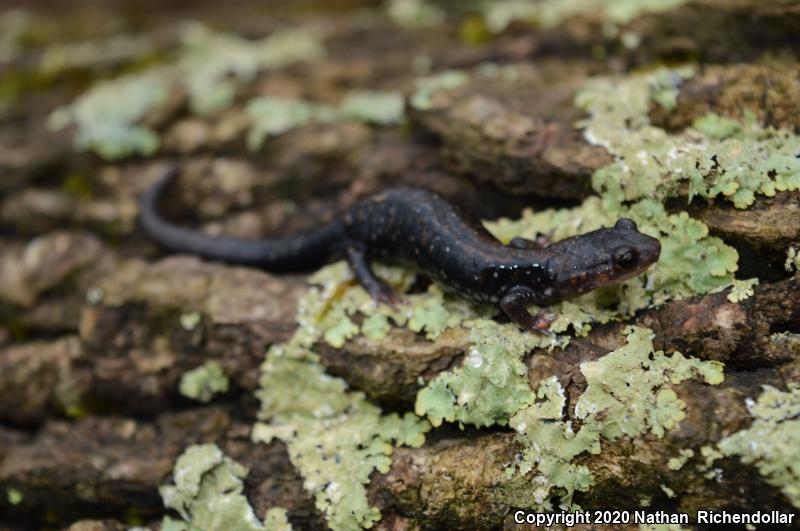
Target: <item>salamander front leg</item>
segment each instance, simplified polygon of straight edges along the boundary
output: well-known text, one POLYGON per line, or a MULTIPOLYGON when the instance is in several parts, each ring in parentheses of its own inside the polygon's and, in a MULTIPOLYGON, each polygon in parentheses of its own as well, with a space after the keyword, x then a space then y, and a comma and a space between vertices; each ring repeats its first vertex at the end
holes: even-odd
POLYGON ((555 316, 550 315, 546 315, 541 312, 534 316, 526 308, 526 304, 534 299, 535 293, 531 289, 523 286, 519 286, 511 289, 504 295, 499 304, 501 308, 510 319, 524 330, 533 331, 546 334, 550 334, 549 325, 555 320, 555 316))
POLYGON ((392 306, 400 302, 400 298, 394 290, 388 284, 376 277, 368 261, 364 252, 354 247, 348 247, 346 254, 347 260, 358 282, 370 295, 376 303, 384 303, 392 306))

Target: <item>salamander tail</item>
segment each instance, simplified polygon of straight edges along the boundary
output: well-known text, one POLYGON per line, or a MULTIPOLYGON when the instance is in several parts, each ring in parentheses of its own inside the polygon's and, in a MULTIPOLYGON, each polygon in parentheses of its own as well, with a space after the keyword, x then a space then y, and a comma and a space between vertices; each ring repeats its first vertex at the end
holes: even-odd
POLYGON ((199 231, 179 226, 164 219, 159 213, 158 205, 161 195, 179 173, 179 167, 173 166, 148 189, 141 195, 139 222, 141 227, 147 235, 162 247, 172 252, 198 255, 208 259, 234 264, 256 266, 273 272, 311 271, 335 259, 336 245, 342 241, 342 226, 337 221, 315 230, 279 237, 256 240, 209 236, 199 231))

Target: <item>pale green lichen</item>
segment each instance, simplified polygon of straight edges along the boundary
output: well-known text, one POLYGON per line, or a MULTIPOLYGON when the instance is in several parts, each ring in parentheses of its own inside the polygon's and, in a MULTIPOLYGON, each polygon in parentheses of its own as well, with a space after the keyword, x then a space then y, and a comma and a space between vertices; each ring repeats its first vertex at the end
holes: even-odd
POLYGON ((15 506, 20 504, 24 500, 24 496, 22 492, 17 489, 9 486, 6 490, 6 498, 8 503, 15 506))
POLYGON ((180 393, 189 398, 202 402, 209 402, 215 395, 227 392, 229 388, 229 383, 228 379, 219 363, 215 361, 209 361, 200 366, 183 374, 179 386, 180 393))
POLYGON ((795 272, 800 271, 800 253, 798 250, 798 246, 792 245, 787 250, 787 257, 784 265, 787 272, 795 272))
MULTIPOLYGON (((515 326, 502 325, 488 319, 473 319, 463 324, 469 330, 471 346, 461 367, 439 375, 418 393, 415 408, 417 415, 426 416, 435 427, 444 421, 487 426, 495 424, 505 425, 508 421, 510 414, 531 404, 535 396, 529 385, 526 367, 522 359, 524 354, 538 346, 546 346, 552 342, 556 345, 566 344, 566 338, 551 338, 519 331, 515 326)), ((563 331, 565 324, 554 322, 554 330, 563 331)))
POLYGON ((296 99, 271 97, 261 97, 248 101, 246 108, 246 112, 252 124, 247 137, 247 145, 250 150, 258 150, 266 137, 282 134, 294 128, 313 123, 322 123, 335 121, 339 117, 336 109, 330 106, 318 104, 296 99))
MULTIPOLYGON (((55 130, 74 125, 77 129, 76 146, 80 149, 91 149, 107 159, 118 159, 134 155, 151 155, 159 148, 159 138, 155 131, 140 124, 141 119, 160 105, 178 84, 188 92, 190 109, 201 117, 214 115, 231 104, 239 85, 253 81, 260 72, 303 61, 313 61, 322 57, 325 52, 320 36, 300 28, 276 32, 260 40, 251 41, 235 35, 214 32, 199 23, 185 25, 182 34, 182 44, 173 63, 95 85, 71 104, 57 110, 51 115, 50 124, 55 130)), ((124 39, 99 51, 94 49, 70 49, 70 58, 64 58, 65 50, 52 49, 47 60, 48 68, 62 68, 64 61, 76 61, 90 52, 108 54, 132 54, 131 48, 142 47, 142 42, 124 39)), ((283 109, 289 103, 279 102, 278 109, 284 116, 273 119, 273 125, 257 130, 254 136, 270 134, 273 129, 291 127, 298 114, 297 108, 283 109)), ((252 136, 249 144, 257 143, 252 136)))
POLYGON ((680 470, 686 463, 690 459, 695 455, 693 449, 681 449, 677 456, 668 459, 667 466, 670 470, 680 470))
POLYGON ((648 113, 651 103, 659 103, 668 108, 672 105, 681 81, 693 74, 685 68, 617 77, 599 77, 590 79, 576 97, 576 104, 589 113, 589 118, 580 122, 588 142, 605 147, 616 159, 613 163, 595 172, 593 179, 594 188, 609 202, 615 204, 647 198, 663 199, 685 193, 690 200, 697 196, 708 199, 719 197, 729 200, 738 208, 744 208, 752 204, 757 193, 772 197, 777 191, 800 189, 800 137, 788 130, 763 127, 751 115, 738 122, 712 114, 699 117, 690 128, 673 134, 650 123, 648 113))
POLYGON ((348 392, 344 381, 325 374, 314 353, 299 344, 301 335, 288 344, 272 347, 262 367, 261 390, 258 394, 262 404, 260 417, 264 422, 257 423, 253 431, 254 441, 268 442, 276 437, 287 444, 290 459, 303 477, 305 489, 314 495, 317 507, 325 516, 330 527, 335 530, 351 530, 369 527, 380 519, 380 511, 369 505, 365 486, 374 470, 387 472, 391 463, 392 443, 419 446, 424 442, 424 434, 430 426, 409 413, 402 417, 396 414, 382 415, 379 408, 369 403, 362 393, 348 392))
POLYGON ((247 140, 249 150, 256 150, 260 148, 267 137, 279 135, 296 128, 314 123, 331 123, 346 120, 351 120, 383 126, 398 124, 403 118, 404 106, 402 95, 395 92, 371 91, 354 91, 347 95, 338 107, 298 99, 270 97, 260 97, 249 101, 246 106, 246 112, 251 122, 247 140))
MULTIPOLYGON (((311 278, 316 285, 300 302, 298 314, 299 329, 288 342, 271 348, 262 367, 261 388, 258 394, 262 407, 253 435, 254 440, 267 442, 277 437, 286 443, 291 461, 304 477, 304 488, 314 496, 317 508, 324 514, 330 527, 335 530, 348 530, 369 527, 381 518, 379 511, 368 504, 365 486, 374 470, 386 472, 391 463, 392 444, 418 446, 424 442, 424 434, 431 426, 410 413, 382 415, 380 409, 367 401, 362 392, 348 392, 345 381, 326 375, 311 347, 320 340, 339 345, 362 328, 349 318, 358 310, 377 309, 364 291, 348 282, 351 275, 342 262, 323 269, 311 278)), ((386 333, 389 316, 403 321, 395 309, 382 306, 378 317, 364 320, 362 325, 375 334, 386 333)), ((396 268, 378 268, 378 272, 398 287, 408 286, 412 275, 396 268)))
POLYGON ((736 303, 751 297, 754 293, 754 287, 759 283, 757 278, 752 279, 742 280, 734 280, 730 291, 726 298, 731 302, 736 303))
POLYGON ((276 508, 269 511, 263 524, 258 518, 243 493, 244 487, 243 481, 247 474, 246 469, 225 455, 215 444, 192 445, 179 457, 175 465, 173 476, 174 485, 161 486, 159 490, 167 508, 177 511, 183 521, 166 518, 163 524, 165 529, 185 531, 200 529, 207 531, 286 531, 290 529, 284 509, 276 508))
POLYGON ((541 382, 534 401, 511 417, 509 425, 516 430, 525 445, 522 458, 510 471, 525 474, 535 470, 534 483, 537 487, 532 506, 538 509, 551 510, 550 500, 556 490, 565 506, 569 506, 574 492, 589 490, 594 480, 586 466, 573 464, 573 459, 583 453, 600 454, 602 439, 613 440, 623 437, 633 437, 649 432, 660 438, 685 417, 685 404, 669 386, 693 378, 701 378, 710 385, 720 384, 723 378, 722 363, 686 358, 677 352, 669 356, 653 348, 651 330, 637 327, 627 327, 627 344, 597 360, 583 363, 579 367, 588 385, 575 405, 573 418, 581 420, 580 430, 574 432, 571 420, 564 420, 566 399, 562 388, 554 376, 541 382))
POLYGON ((434 104, 434 97, 438 92, 452 90, 465 84, 469 79, 468 73, 458 70, 447 70, 429 76, 418 78, 415 82, 415 90, 410 98, 410 104, 414 109, 421 110, 429 110, 433 108, 434 104))
POLYGON ((800 463, 797 459, 797 450, 800 446, 800 384, 792 383, 785 392, 770 386, 764 386, 764 390, 757 400, 747 400, 747 409, 754 419, 750 427, 735 433, 721 440, 718 444, 719 451, 725 456, 738 456, 745 464, 753 464, 766 479, 768 483, 780 489, 794 506, 800 507, 800 463))
POLYGON ((154 110, 166 99, 169 89, 169 82, 162 74, 155 72, 138 73, 98 84, 69 105, 59 108, 50 116, 49 126, 56 130, 71 126, 77 128, 76 145, 79 149, 91 149, 104 158, 112 160, 135 155, 151 155, 159 148, 159 136, 150 128, 139 123, 149 113, 154 110), (120 101, 124 101, 125 105, 120 105, 120 101))
POLYGON ((189 92, 190 106, 195 113, 206 116, 215 114, 229 105, 233 100, 238 82, 245 83, 252 81, 259 72, 283 67, 293 63, 318 60, 325 55, 325 48, 319 36, 311 32, 298 28, 276 32, 260 40, 250 40, 234 35, 215 32, 200 24, 195 23, 186 26, 182 34, 183 44, 177 66, 182 74, 182 81, 189 92))
POLYGON ((393 91, 375 91, 359 90, 350 93, 345 97, 340 106, 341 113, 346 117, 363 122, 386 126, 400 123, 404 116, 404 99, 401 93, 393 91))
POLYGON ((501 32, 512 22, 516 20, 536 24, 542 27, 553 27, 572 17, 579 16, 589 16, 616 24, 625 24, 644 14, 666 12, 683 4, 688 0, 510 0, 502 0, 493 2, 486 2, 484 11, 487 27, 493 32, 501 32))
POLYGON ((202 313, 194 311, 196 312, 191 312, 185 313, 180 316, 180 324, 185 330, 190 331, 194 330, 200 323, 202 319, 202 313))
POLYGON ((445 19, 445 12, 440 8, 434 4, 426 0, 387 0, 386 5, 386 9, 389 16, 396 24, 408 28, 424 28, 438 25, 445 19))

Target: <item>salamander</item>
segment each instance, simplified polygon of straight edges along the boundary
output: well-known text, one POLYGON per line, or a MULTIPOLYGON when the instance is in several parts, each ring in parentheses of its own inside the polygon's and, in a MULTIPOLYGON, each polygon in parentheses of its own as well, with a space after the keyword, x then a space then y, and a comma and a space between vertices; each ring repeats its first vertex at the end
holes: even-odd
POLYGON ((142 194, 140 209, 140 225, 151 239, 172 252, 189 253, 213 260, 261 268, 275 273, 310 271, 342 258, 348 262, 358 282, 377 303, 395 304, 399 300, 392 288, 374 274, 370 262, 379 261, 413 267, 427 274, 444 287, 476 302, 495 304, 522 329, 545 332, 553 318, 542 314, 532 315, 525 307, 530 304, 542 306, 578 296, 600 287, 626 280, 643 272, 659 258, 660 241, 638 231, 632 219, 620 218, 612 227, 599 229, 543 246, 532 240, 514 238, 507 246, 496 239, 478 223, 466 217, 440 195, 413 186, 390 188, 357 202, 332 222, 310 231, 257 240, 210 236, 169 222, 159 214, 158 203, 163 191, 176 176, 179 169, 173 168, 142 194))

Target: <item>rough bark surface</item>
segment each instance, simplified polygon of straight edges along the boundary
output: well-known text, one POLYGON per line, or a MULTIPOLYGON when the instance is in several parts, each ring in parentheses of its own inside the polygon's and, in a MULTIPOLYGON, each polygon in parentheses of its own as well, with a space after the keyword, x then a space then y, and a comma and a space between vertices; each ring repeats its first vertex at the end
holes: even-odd
MULTIPOLYGON (((166 205, 169 217, 212 233, 251 238, 308 228, 323 222, 368 193, 396 183, 426 186, 443 194, 481 218, 517 217, 524 207, 569 207, 594 194, 591 175, 614 159, 604 147, 590 144, 574 123, 585 116, 574 104, 575 93, 589 77, 684 60, 699 61, 699 73, 680 87, 674 109, 651 108, 651 123, 677 133, 710 111, 735 120, 751 115, 762 125, 800 132, 800 6, 781 0, 692 0, 664 13, 644 13, 611 29, 599 12, 580 13, 546 29, 519 21, 493 36, 464 2, 432 2, 450 15, 433 27, 404 28, 390 20, 380 3, 356 0, 279 2, 270 10, 247 1, 225 9, 215 2, 25 2, 39 24, 23 48, 7 53, 0 39, 0 529, 68 528, 72 531, 114 531, 138 525, 157 530, 166 511, 157 487, 169 482, 175 460, 188 445, 212 442, 248 469, 244 492, 259 517, 272 507, 284 507, 295 529, 325 529, 325 520, 282 443, 256 444, 249 437, 258 409, 259 368, 269 347, 287 340, 296 330, 297 301, 308 291, 307 279, 162 254, 136 227, 137 196, 176 160, 184 170, 166 205), (51 132, 47 117, 100 79, 131 72, 167 58, 179 41, 178 22, 194 18, 231 33, 257 38, 293 23, 307 24, 324 34, 329 54, 317 63, 293 65, 260 75, 236 93, 233 103, 213 119, 192 115, 186 93, 174 90, 157 113, 144 119, 162 138, 159 154, 111 162, 73 148, 74 130, 51 132), (432 95, 429 106, 409 107, 405 124, 381 129, 354 121, 306 124, 276 137, 263 149, 248 152, 245 98, 269 93, 333 104, 354 87, 400 90, 409 103, 419 74, 450 69, 475 69, 490 62, 515 67, 513 82, 500 76, 475 79, 432 95), (57 45, 128 33, 142 36, 148 48, 73 60, 54 73, 42 70, 43 57, 57 45), (183 374, 210 361, 217 362, 231 383, 229 389, 204 405, 179 392, 183 374), (638 37, 637 46, 623 45, 625 32, 638 37)), ((636 509, 644 496, 654 509, 673 511, 758 508, 798 512, 786 495, 751 466, 731 457, 716 461, 717 474, 709 476, 698 454, 676 471, 665 465, 680 449, 710 446, 753 422, 745 404, 767 385, 783 390, 800 381, 800 274, 785 269, 787 247, 800 243, 800 192, 779 192, 742 211, 725 202, 672 198, 667 208, 687 211, 740 253, 739 278, 759 277, 752 297, 731 303, 728 290, 670 302, 642 311, 625 323, 610 323, 556 351, 533 350, 524 357, 532 389, 554 374, 573 404, 587 387, 579 366, 624 345, 623 327, 633 323, 653 330, 655 349, 726 363, 724 384, 710 387, 691 380, 674 387, 688 416, 662 438, 649 435, 603 443, 603 453, 576 458, 596 479, 591 491, 576 493, 575 502, 587 509, 636 509)), ((444 425, 431 431, 423 448, 395 450, 390 471, 371 475, 368 500, 382 511, 378 529, 513 529, 512 510, 533 495, 533 479, 505 473, 520 451, 520 440, 506 426, 478 429, 444 425)), ((388 411, 412 411, 418 391, 442 372, 461 366, 468 347, 468 330, 454 327, 432 341, 405 328, 392 328, 382 340, 356 336, 337 349, 323 342, 314 347, 325 369, 388 411)))

